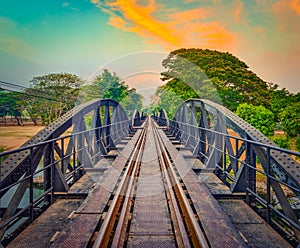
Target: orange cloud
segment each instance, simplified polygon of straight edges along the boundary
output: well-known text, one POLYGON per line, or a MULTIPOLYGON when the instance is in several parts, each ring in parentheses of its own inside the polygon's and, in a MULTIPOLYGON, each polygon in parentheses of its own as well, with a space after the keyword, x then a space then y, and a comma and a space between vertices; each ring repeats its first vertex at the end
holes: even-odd
POLYGON ((300 1, 298 0, 293 0, 291 4, 292 9, 298 14, 296 15, 300 15, 300 1))
POLYGON ((182 11, 172 14, 172 19, 174 19, 176 24, 177 23, 178 23, 190 21, 199 21, 202 19, 207 18, 210 14, 211 16, 211 11, 201 8, 197 8, 197 9, 182 11))
MULTIPOLYGON (((167 42, 173 45, 179 45, 179 38, 173 35, 173 30, 166 25, 162 22, 152 17, 152 15, 157 8, 155 1, 150 1, 147 6, 141 7, 135 3, 135 1, 120 0, 113 3, 108 3, 108 6, 119 11, 122 15, 124 20, 122 24, 126 23, 129 25, 123 31, 129 31, 137 33, 142 36, 146 38, 150 38, 152 40, 158 37, 167 42)), ((116 17, 112 17, 109 23, 118 28, 124 29, 120 25, 116 25, 116 17)), ((118 17, 118 24, 120 24, 120 18, 122 17, 118 17)))
POLYGON ((127 29, 126 26, 128 23, 122 18, 118 16, 112 16, 109 21, 109 24, 117 28, 125 30, 127 29))
POLYGON ((135 0, 118 0, 113 2, 107 1, 104 6, 96 0, 92 0, 92 2, 97 3, 99 7, 111 15, 109 22, 109 24, 124 31, 136 33, 142 37, 147 39, 147 43, 155 43, 163 45, 166 49, 172 49, 184 46, 189 47, 196 46, 216 48, 222 48, 229 47, 230 44, 235 41, 235 35, 226 29, 224 25, 218 22, 209 22, 206 20, 214 15, 209 9, 199 8, 191 10, 187 10, 181 11, 177 9, 167 9, 162 5, 158 5, 156 1, 154 0, 149 1, 146 6, 141 7, 135 0))

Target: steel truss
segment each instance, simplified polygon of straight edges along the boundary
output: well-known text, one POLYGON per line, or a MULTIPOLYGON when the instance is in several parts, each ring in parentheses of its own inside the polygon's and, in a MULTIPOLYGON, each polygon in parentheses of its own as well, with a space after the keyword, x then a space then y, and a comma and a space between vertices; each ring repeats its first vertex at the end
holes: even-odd
POLYGON ((239 117, 224 107, 211 101, 203 99, 191 99, 181 104, 178 108, 173 120, 168 120, 166 113, 162 111, 159 116, 154 117, 160 126, 166 126, 169 121, 169 133, 175 137, 191 151, 195 157, 199 158, 204 165, 203 171, 214 171, 230 188, 231 192, 246 192, 248 204, 257 200, 267 211, 267 220, 271 222, 271 214, 275 212, 281 217, 288 221, 300 241, 299 229, 300 231, 300 225, 296 212, 290 204, 289 199, 292 196, 300 198, 300 187, 299 183, 300 175, 300 165, 294 158, 300 158, 300 153, 285 150, 279 148, 259 131, 239 117), (264 178, 266 192, 265 196, 261 196, 257 191, 257 177, 264 178), (279 203, 276 208, 272 203, 276 198, 279 203))
MULTIPOLYGON (((42 130, 17 150, 6 152, 0 154, 1 171, 0 184, 0 203, 5 203, 1 210, 0 229, 0 240, 3 237, 8 227, 19 221, 24 217, 28 221, 33 221, 35 213, 34 209, 38 207, 48 205, 53 202, 53 197, 55 192, 67 192, 70 185, 79 179, 84 173, 84 168, 92 167, 96 163, 111 150, 114 149, 116 144, 131 133, 131 123, 123 109, 118 102, 108 99, 93 100, 77 106, 54 122, 42 130), (43 191, 37 196, 34 195, 34 188, 37 184, 43 191), (19 205, 23 198, 28 198, 25 207, 19 205)), ((138 120, 139 116, 137 111, 133 119, 138 120)))

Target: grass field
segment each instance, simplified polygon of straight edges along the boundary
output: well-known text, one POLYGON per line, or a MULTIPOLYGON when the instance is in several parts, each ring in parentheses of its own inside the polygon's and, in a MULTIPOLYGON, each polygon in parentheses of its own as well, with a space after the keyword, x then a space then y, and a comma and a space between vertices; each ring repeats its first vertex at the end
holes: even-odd
POLYGON ((0 126, 0 147, 4 149, 5 151, 15 149, 19 147, 23 144, 29 139, 42 129, 45 127, 43 126, 26 125, 24 126, 0 126))

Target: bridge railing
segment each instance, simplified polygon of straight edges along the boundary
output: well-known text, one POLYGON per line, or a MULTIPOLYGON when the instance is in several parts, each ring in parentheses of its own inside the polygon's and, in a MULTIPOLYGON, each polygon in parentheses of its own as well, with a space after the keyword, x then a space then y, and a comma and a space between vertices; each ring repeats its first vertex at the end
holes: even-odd
MULTIPOLYGON (((203 164, 203 169, 195 168, 201 179, 213 171, 228 187, 234 196, 237 192, 245 194, 245 198, 248 203, 256 206, 268 222, 287 227, 296 238, 300 241, 300 226, 299 222, 300 196, 300 153, 279 148, 261 133, 253 127, 222 106, 207 100, 197 99, 193 99, 185 102, 179 107, 175 115, 174 119, 169 121, 168 132, 190 150, 193 156, 199 159, 203 164)), ((164 117, 157 117, 157 121, 165 122, 164 117)))
POLYGON ((29 155, 23 163, 26 168, 26 173, 17 180, 0 188, 0 234, 4 239, 13 233, 15 229, 25 223, 31 223, 39 213, 53 203, 55 194, 59 192, 64 192, 85 173, 85 169, 91 167, 91 162, 96 163, 99 161, 103 154, 100 149, 95 149, 95 146, 101 147, 107 151, 112 148, 109 139, 113 140, 115 144, 128 133, 130 123, 129 119, 118 123, 114 123, 109 125, 104 125, 100 127, 78 132, 24 147, 18 149, 0 153, 0 169, 4 160, 14 157, 21 153, 29 155), (106 132, 108 128, 111 132, 106 132))
POLYGON ((4 235, 8 235, 18 226, 24 222, 32 221, 36 214, 53 202, 53 197, 56 192, 67 192, 71 183, 76 181, 84 172, 83 167, 86 169, 94 166, 100 158, 108 154, 110 150, 115 149, 115 145, 124 138, 128 136, 132 130, 131 123, 122 107, 116 101, 109 99, 95 99, 77 106, 43 129, 30 139, 20 148, 14 151, 5 152, 0 154, 0 238, 1 241, 4 235))
POLYGON ((210 162, 210 167, 203 167, 203 173, 214 172, 234 192, 246 192, 246 200, 248 204, 255 203, 263 215, 269 223, 273 222, 277 219, 276 225, 287 225, 291 227, 292 232, 300 232, 299 218, 298 214, 300 210, 300 199, 299 201, 300 192, 299 187, 287 183, 287 178, 276 176, 273 170, 274 165, 272 159, 273 152, 280 153, 282 157, 287 157, 292 164, 296 161, 300 161, 300 153, 298 152, 287 150, 258 142, 200 127, 185 123, 181 123, 170 120, 169 132, 183 143, 194 154, 206 165, 210 162), (207 139, 202 140, 201 136, 203 132, 214 141, 207 139), (278 188, 281 188, 280 193, 285 195, 277 195, 278 188), (225 144, 229 142, 231 143, 231 148, 225 144), (281 220, 275 218, 279 216, 281 220), (220 143, 224 144, 220 147, 220 143))

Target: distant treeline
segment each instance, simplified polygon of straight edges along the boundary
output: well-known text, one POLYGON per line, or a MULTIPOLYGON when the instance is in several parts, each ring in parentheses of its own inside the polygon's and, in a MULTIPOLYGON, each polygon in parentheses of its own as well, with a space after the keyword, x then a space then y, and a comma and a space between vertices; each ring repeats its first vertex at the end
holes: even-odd
POLYGON ((143 97, 137 93, 135 88, 131 88, 113 72, 105 70, 99 75, 95 77, 91 84, 88 84, 76 75, 65 73, 55 73, 34 77, 29 88, 16 92, 10 89, 0 88, 0 117, 13 116, 18 124, 22 124, 22 117, 30 118, 35 125, 39 119, 46 126, 78 104, 97 98, 110 98, 120 102, 130 118, 135 109, 142 109, 148 113, 165 109, 171 119, 180 103, 191 98, 203 98, 212 100, 223 105, 244 119, 272 139, 283 148, 290 148, 291 139, 300 151, 300 93, 290 93, 286 88, 280 89, 278 85, 264 81, 251 71, 247 65, 231 54, 217 51, 198 49, 180 49, 171 52, 161 63, 165 69, 161 74, 161 80, 167 83, 158 88, 149 106, 142 106, 143 97), (284 137, 273 137, 274 131, 277 129, 286 131, 284 137))
POLYGON ((75 75, 66 73, 56 73, 34 77, 32 81, 30 87, 18 92, 11 91, 11 85, 8 90, 0 87, 0 117, 5 118, 8 116, 13 116, 18 124, 22 126, 22 117, 29 118, 36 125, 39 119, 46 126, 55 120, 71 109, 77 104, 83 103, 89 100, 97 98, 109 98, 120 102, 130 117, 135 108, 142 109, 142 96, 136 93, 134 88, 131 89, 114 73, 104 70, 101 75, 96 76, 91 84, 85 84, 82 79, 75 75))

